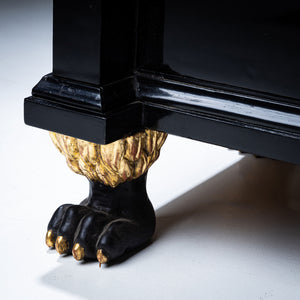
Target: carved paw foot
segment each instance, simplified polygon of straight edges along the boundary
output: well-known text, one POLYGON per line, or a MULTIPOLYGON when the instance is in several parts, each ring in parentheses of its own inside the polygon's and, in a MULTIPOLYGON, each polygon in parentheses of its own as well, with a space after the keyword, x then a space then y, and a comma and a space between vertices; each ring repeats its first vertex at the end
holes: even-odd
POLYGON ((90 181, 90 196, 79 205, 66 204, 61 206, 56 210, 49 223, 46 238, 47 245, 52 248, 55 247, 59 254, 73 254, 74 258, 78 260, 89 259, 98 259, 99 264, 111 262, 121 258, 129 252, 140 247, 150 241, 155 229, 155 216, 153 208, 148 198, 145 187, 146 179, 146 174, 132 181, 121 184, 115 188, 110 187, 97 182, 90 181))

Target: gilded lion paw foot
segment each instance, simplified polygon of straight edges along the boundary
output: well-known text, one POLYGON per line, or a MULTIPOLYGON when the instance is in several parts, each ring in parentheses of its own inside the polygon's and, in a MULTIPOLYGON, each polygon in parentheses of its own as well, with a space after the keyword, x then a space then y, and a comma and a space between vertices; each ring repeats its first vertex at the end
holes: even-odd
POLYGON ((50 247, 56 249, 59 254, 72 254, 76 260, 91 259, 98 259, 100 264, 109 263, 121 258, 129 252, 139 248, 143 245, 150 241, 155 229, 155 214, 146 192, 146 175, 140 176, 140 178, 120 184, 115 189, 100 183, 90 181, 90 196, 79 205, 66 204, 61 206, 56 210, 49 223, 46 238, 46 244, 50 247))

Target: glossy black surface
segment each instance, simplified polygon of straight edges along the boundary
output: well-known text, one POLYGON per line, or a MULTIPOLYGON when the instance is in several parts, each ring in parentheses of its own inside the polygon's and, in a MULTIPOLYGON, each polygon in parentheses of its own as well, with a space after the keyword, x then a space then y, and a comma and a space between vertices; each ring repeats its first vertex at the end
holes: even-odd
POLYGON ((109 143, 147 127, 186 137, 293 163, 300 163, 300 35, 299 18, 300 6, 298 2, 287 1, 279 3, 268 1, 228 1, 224 2, 204 1, 115 1, 81 1, 75 3, 69 0, 54 1, 54 58, 53 73, 44 77, 34 89, 32 97, 25 99, 25 122, 30 125, 58 132, 101 144, 109 143))
POLYGON ((56 101, 60 103, 66 104, 71 106, 75 104, 80 107, 95 112, 102 112, 130 102, 135 98, 135 92, 134 88, 135 84, 135 79, 132 77, 127 77, 122 80, 114 82, 109 85, 99 86, 93 85, 56 76, 52 74, 48 74, 42 78, 38 84, 32 89, 32 96, 44 98, 56 101))
MULTIPOLYGON (((140 35, 139 67, 153 69, 159 71, 169 68, 169 72, 213 82, 225 84, 299 99, 300 89, 300 61, 299 57, 300 49, 300 1, 240 1, 236 0, 224 1, 198 1, 190 0, 184 1, 172 0, 158 1, 140 1, 142 7, 148 7, 140 11, 145 14, 140 19, 143 27, 153 28, 153 23, 163 22, 163 30, 158 34, 161 38, 155 51, 149 54, 148 45, 144 43, 146 30, 140 35), (150 7, 154 3, 160 3, 161 14, 153 13, 150 7), (161 52, 161 63, 164 67, 157 65, 157 58, 153 63, 149 57, 155 57, 161 52), (150 23, 148 20, 150 15, 154 16, 150 23), (163 51, 159 50, 163 44, 163 51)), ((150 40, 153 33, 148 33, 148 39, 150 40)))
POLYGON ((127 1, 87 0, 83 1, 63 0, 54 0, 53 33, 53 74, 75 80, 81 81, 95 85, 104 85, 124 78, 133 74, 134 67, 134 61, 136 49, 136 16, 137 4, 135 0, 127 1))
POLYGON ((100 144, 107 144, 124 137, 138 132, 142 130, 143 107, 139 102, 135 102, 109 112, 105 114, 93 111, 93 105, 88 109, 83 108, 75 103, 70 105, 57 101, 34 97, 25 98, 24 108, 25 114, 24 119, 26 124, 48 130, 79 138, 100 144))

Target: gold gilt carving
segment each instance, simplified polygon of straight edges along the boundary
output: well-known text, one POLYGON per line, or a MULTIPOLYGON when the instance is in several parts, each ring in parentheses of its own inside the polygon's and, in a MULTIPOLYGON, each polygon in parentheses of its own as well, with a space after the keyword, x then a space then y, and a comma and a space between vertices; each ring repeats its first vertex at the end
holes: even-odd
POLYGON ((85 255, 84 248, 79 245, 81 244, 77 243, 73 246, 72 253, 74 258, 79 261, 83 259, 85 255))
POLYGON ((101 269, 101 265, 107 263, 108 259, 104 254, 103 255, 102 249, 99 249, 97 252, 97 259, 99 262, 99 266, 101 269))
POLYGON ((55 248, 56 250, 60 255, 65 254, 66 254, 69 248, 69 244, 67 240, 62 237, 64 236, 58 236, 55 243, 55 248))
POLYGON ((55 245, 55 237, 52 231, 53 230, 49 230, 47 233, 46 238, 46 244, 49 246, 47 247, 53 248, 55 245))
POLYGON ((99 181, 114 188, 120 183, 138 178, 147 171, 152 164, 156 161, 159 156, 160 150, 168 134, 160 132, 146 129, 145 131, 106 145, 102 145, 96 144, 75 138, 52 132, 50 134, 52 141, 58 149, 66 158, 68 166, 75 172, 84 176, 93 181, 99 181))

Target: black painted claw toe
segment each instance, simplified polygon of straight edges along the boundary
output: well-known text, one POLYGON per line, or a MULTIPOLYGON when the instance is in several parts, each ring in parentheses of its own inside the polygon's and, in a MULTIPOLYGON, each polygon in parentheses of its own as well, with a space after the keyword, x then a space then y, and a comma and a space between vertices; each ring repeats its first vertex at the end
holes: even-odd
POLYGON ((74 244, 78 244, 84 248, 84 258, 89 259, 95 259, 96 257, 95 245, 98 239, 100 233, 108 222, 111 220, 111 216, 104 214, 100 212, 93 212, 82 219, 81 223, 78 228, 78 232, 74 239, 74 244))
POLYGON ((66 204, 58 208, 51 219, 48 226, 48 232, 46 240, 48 245, 52 245, 51 239, 56 240, 55 244, 56 248, 59 253, 72 253, 77 260, 86 259, 98 259, 100 263, 111 262, 120 258, 130 251, 137 249, 149 242, 155 230, 155 214, 146 192, 146 174, 132 181, 121 184, 115 188, 108 187, 98 182, 90 182, 90 193, 88 198, 79 205, 66 204))
POLYGON ((57 231, 60 226, 66 211, 72 204, 64 204, 57 208, 52 217, 48 225, 48 231, 46 237, 46 244, 51 248, 53 248, 54 247, 57 236, 57 231))
POLYGON ((68 207, 62 219, 62 221, 57 231, 57 236, 59 237, 63 237, 64 239, 68 244, 68 246, 67 253, 70 254, 72 250, 74 240, 74 236, 78 226, 82 218, 87 214, 91 212, 92 210, 88 207, 80 205, 70 205, 72 206, 68 207))
POLYGON ((128 220, 124 220, 120 219, 112 222, 108 225, 106 230, 102 232, 96 245, 97 251, 101 249, 109 261, 113 261, 119 258, 127 252, 132 250, 144 244, 148 241, 149 237, 140 225, 134 222, 128 220))

